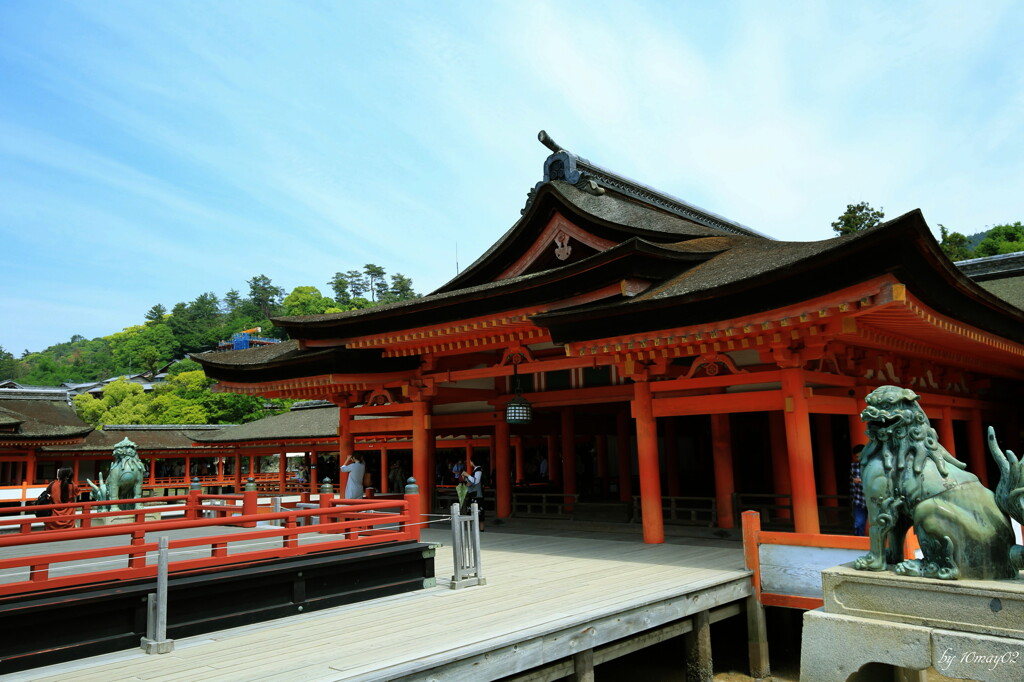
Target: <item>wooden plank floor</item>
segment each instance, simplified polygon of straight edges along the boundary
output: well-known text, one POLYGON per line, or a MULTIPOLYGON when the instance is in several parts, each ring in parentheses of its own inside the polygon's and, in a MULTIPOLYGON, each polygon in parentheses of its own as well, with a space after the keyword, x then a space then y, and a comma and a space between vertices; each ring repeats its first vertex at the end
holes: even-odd
POLYGON ((664 545, 643 545, 637 537, 612 534, 558 532, 523 534, 489 531, 483 535, 483 571, 488 584, 451 591, 447 585, 453 569, 448 529, 424 530, 423 542, 443 543, 436 556, 438 587, 180 640, 171 654, 146 656, 136 649, 9 675, 10 680, 66 680, 108 682, 115 680, 302 680, 387 679, 395 676, 395 672, 476 655, 505 642, 535 637, 631 609, 713 588, 747 576, 738 542, 673 537, 664 545))

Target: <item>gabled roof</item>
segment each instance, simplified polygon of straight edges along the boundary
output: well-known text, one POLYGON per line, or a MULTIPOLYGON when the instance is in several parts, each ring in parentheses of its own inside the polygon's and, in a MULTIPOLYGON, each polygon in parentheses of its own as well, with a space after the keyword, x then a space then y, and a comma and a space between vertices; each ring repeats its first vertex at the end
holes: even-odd
POLYGON ((82 421, 67 402, 63 399, 54 400, 28 399, 0 394, 0 443, 34 443, 81 438, 93 430, 92 426, 82 421))
POLYGON ((81 453, 112 452, 115 445, 126 437, 135 444, 140 452, 149 453, 156 451, 187 451, 193 449, 194 435, 216 433, 231 425, 107 425, 101 430, 96 430, 89 434, 81 444, 66 446, 48 446, 41 448, 44 453, 65 453, 72 454, 81 453))
POLYGON ((196 443, 212 445, 252 441, 279 441, 296 440, 300 441, 337 439, 338 434, 339 408, 329 403, 318 402, 312 405, 295 408, 287 412, 244 424, 228 427, 218 432, 192 434, 196 443))

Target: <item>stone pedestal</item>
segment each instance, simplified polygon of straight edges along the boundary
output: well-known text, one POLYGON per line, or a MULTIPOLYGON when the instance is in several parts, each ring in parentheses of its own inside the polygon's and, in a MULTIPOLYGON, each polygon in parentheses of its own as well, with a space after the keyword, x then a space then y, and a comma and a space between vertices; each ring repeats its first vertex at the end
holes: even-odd
POLYGON ((822 571, 824 607, 805 613, 801 654, 801 679, 819 682, 843 682, 868 662, 887 663, 900 669, 898 680, 924 680, 923 671, 931 666, 947 677, 993 682, 1018 682, 1024 678, 1024 582, 1017 580, 993 581, 946 581, 900 576, 893 573, 856 571, 849 564, 822 571))

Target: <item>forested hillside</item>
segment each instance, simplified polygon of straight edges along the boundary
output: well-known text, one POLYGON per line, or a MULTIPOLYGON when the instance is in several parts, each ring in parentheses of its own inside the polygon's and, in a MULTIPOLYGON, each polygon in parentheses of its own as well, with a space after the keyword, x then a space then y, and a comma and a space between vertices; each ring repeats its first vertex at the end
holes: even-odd
POLYGON ((410 279, 400 274, 387 276, 383 267, 368 263, 363 269, 337 273, 326 283, 332 296, 323 295, 315 286, 297 286, 289 295, 266 275, 260 274, 247 281, 246 294, 234 288, 219 298, 214 292, 202 293, 192 301, 175 303, 169 310, 159 302, 140 316, 140 324, 92 340, 77 336, 38 352, 26 350, 18 357, 0 345, 0 380, 13 379, 23 384, 56 386, 64 382, 88 382, 121 375, 156 371, 188 353, 209 350, 239 331, 260 327, 262 336, 283 338, 283 333, 269 322, 271 317, 339 312, 418 297, 410 279))

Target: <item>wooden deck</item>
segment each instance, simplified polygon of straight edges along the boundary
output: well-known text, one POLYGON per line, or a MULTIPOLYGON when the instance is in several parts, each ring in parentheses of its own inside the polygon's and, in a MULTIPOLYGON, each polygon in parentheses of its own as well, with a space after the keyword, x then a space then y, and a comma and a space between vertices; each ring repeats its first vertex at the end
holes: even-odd
POLYGON ((437 553, 438 586, 415 592, 179 640, 172 653, 154 656, 131 650, 9 675, 8 680, 66 680, 108 682, 115 680, 249 680, 272 679, 331 680, 436 679, 490 680, 543 666, 562 665, 563 675, 572 672, 572 654, 594 648, 596 662, 628 652, 622 638, 643 632, 668 636, 690 630, 686 617, 730 603, 719 611, 720 617, 739 613, 742 600, 751 593, 749 571, 744 569, 741 546, 736 542, 673 537, 664 545, 645 545, 635 536, 589 533, 585 539, 569 532, 521 534, 490 530, 482 535, 484 585, 451 591, 447 579, 453 572, 449 530, 443 528, 423 531, 423 541, 445 544, 437 553))

